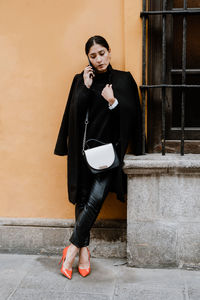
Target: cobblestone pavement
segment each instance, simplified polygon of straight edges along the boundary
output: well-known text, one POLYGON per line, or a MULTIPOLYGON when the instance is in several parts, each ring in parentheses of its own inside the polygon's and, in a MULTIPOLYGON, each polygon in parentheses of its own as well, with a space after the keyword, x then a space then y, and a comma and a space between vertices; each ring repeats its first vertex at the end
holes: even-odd
POLYGON ((177 300, 200 300, 200 271, 196 271, 175 269, 148 269, 127 267, 125 259, 109 259, 91 258, 91 273, 88 277, 82 278, 78 272, 77 267, 78 260, 74 261, 73 276, 70 281, 60 273, 60 268, 58 265, 59 257, 53 256, 0 254, 0 300, 15 299, 24 300, 22 299, 47 300, 68 299, 72 300, 76 299, 87 300, 130 300, 177 300))

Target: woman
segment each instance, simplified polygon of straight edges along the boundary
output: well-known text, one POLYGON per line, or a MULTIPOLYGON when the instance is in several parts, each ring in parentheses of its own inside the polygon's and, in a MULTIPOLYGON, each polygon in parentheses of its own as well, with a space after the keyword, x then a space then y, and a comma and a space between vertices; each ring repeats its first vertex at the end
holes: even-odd
POLYGON ((57 155, 68 155, 68 187, 69 201, 75 205, 75 216, 76 220, 74 229, 70 239, 71 244, 63 250, 62 263, 61 271, 67 278, 71 279, 72 275, 72 266, 76 255, 79 251, 79 262, 78 269, 80 274, 84 277, 90 273, 90 253, 88 247, 90 239, 90 230, 96 219, 99 213, 107 194, 111 191, 116 193, 119 200, 124 202, 124 196, 126 192, 126 177, 122 169, 123 163, 123 159, 129 144, 132 146, 132 152, 136 155, 142 154, 142 137, 140 104, 138 94, 137 86, 130 72, 126 72, 112 69, 110 63, 111 55, 111 51, 107 42, 102 36, 93 36, 87 42, 85 46, 85 50, 89 63, 82 73, 75 75, 72 84, 54 152, 57 155), (86 113, 89 108, 89 122, 87 130, 87 139, 96 139, 106 143, 113 143, 120 161, 120 165, 114 169, 102 173, 97 175, 92 174, 86 164, 82 152, 82 146, 86 113))

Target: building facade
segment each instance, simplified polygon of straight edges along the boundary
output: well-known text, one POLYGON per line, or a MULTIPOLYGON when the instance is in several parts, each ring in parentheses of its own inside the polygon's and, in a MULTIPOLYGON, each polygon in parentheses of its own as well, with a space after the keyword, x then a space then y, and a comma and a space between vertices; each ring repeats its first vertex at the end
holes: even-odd
POLYGON ((1 180, 0 201, 1 233, 0 237, 1 251, 36 253, 59 253, 67 241, 72 229, 74 220, 74 206, 69 203, 67 196, 67 167, 66 158, 53 155, 54 148, 68 94, 74 74, 82 71, 87 64, 84 48, 85 43, 89 37, 97 34, 105 37, 109 42, 112 53, 111 65, 115 68, 131 72, 140 88, 141 102, 143 110, 143 142, 145 155, 138 158, 127 154, 124 170, 128 175, 128 196, 127 203, 120 203, 112 193, 107 198, 93 230, 93 255, 128 256, 129 264, 141 266, 169 266, 198 265, 200 257, 196 254, 200 246, 199 230, 200 226, 199 214, 200 210, 199 187, 200 120, 199 91, 200 63, 199 59, 200 43, 198 28, 200 5, 198 0, 165 0, 161 1, 141 0, 103 0, 99 2, 90 0, 58 1, 41 1, 18 0, 14 1, 4 1, 0 4, 1 33, 0 37, 1 47, 1 131, 1 180), (184 238, 187 244, 196 241, 191 253, 184 242, 184 238), (104 246, 101 254, 96 246, 101 242, 104 246), (191 232, 196 232, 191 239, 187 239, 191 232), (112 251, 108 251, 108 245, 112 245, 112 251), (161 243, 156 243, 158 235, 161 243), (172 248, 167 247, 171 242, 172 248))

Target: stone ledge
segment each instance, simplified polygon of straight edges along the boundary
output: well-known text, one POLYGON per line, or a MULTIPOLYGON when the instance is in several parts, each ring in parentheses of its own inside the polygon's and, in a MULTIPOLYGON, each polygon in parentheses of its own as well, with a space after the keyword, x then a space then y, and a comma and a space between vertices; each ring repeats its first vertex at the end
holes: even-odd
MULTIPOLYGON (((39 218, 0 218, 0 226, 21 226, 42 227, 50 227, 69 228, 73 228, 74 226, 74 219, 59 219, 39 218)), ((95 228, 126 228, 126 220, 120 219, 114 220, 116 219, 99 219, 98 221, 97 219, 94 225, 95 228)))
MULTIPOLYGON (((73 219, 61 219, 19 218, 0 218, 0 253, 38 254, 55 255, 61 255, 63 248, 70 243, 69 239, 73 231, 74 221, 73 219)), ((117 257, 122 258, 126 257, 126 220, 100 220, 102 219, 96 221, 91 231, 90 246, 90 250, 93 257, 117 257)))
POLYGON ((149 154, 138 156, 131 155, 129 154, 125 155, 124 164, 123 168, 125 173, 129 175, 135 175, 133 174, 144 175, 152 175, 158 173, 180 174, 189 173, 196 174, 200 174, 200 154, 187 154, 183 156, 176 154, 167 154, 163 157, 161 154, 157 154, 149 154))

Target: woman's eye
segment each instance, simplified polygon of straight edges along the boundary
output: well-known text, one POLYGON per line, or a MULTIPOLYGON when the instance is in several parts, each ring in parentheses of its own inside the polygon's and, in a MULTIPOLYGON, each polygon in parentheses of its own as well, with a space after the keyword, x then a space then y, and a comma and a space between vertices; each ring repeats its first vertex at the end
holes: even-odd
POLYGON ((103 56, 105 52, 103 51, 104 52, 100 52, 100 55, 103 56))

